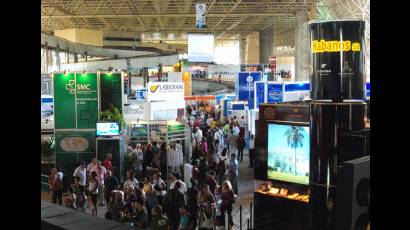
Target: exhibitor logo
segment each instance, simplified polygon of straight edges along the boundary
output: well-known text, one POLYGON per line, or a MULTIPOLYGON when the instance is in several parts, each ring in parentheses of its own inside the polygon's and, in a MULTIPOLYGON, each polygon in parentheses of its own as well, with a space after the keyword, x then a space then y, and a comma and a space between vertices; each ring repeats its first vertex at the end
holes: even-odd
POLYGON ((150 91, 153 93, 157 92, 156 91, 159 87, 159 85, 153 85, 150 87, 150 91))
POLYGON ((75 80, 70 80, 68 84, 65 84, 65 89, 69 91, 69 94, 75 94, 75 80))
POLYGON ((77 91, 90 91, 90 84, 76 84, 75 80, 70 80, 68 84, 65 84, 65 88, 68 92, 69 90, 69 94, 75 94, 77 89, 77 91))

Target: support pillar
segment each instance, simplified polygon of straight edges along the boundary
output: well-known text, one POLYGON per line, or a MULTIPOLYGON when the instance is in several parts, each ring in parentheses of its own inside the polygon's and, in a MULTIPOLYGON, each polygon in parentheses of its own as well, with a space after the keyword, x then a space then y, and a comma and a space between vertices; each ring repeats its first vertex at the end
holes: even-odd
POLYGON ((301 10, 296 13, 295 36, 295 81, 305 81, 309 80, 309 72, 310 68, 309 66, 310 60, 310 38, 308 28, 308 16, 306 10, 301 10))
POLYGON ((273 26, 269 27, 259 31, 259 60, 261 64, 268 64, 269 62, 269 58, 272 54, 274 45, 274 30, 273 26))

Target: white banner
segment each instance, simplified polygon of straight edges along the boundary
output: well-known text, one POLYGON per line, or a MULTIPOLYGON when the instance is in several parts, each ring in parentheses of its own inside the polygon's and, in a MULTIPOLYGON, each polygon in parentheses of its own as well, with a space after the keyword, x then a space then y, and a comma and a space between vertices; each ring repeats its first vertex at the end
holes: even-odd
POLYGON ((147 96, 148 102, 155 101, 184 101, 184 83, 182 82, 149 82, 148 85, 148 94, 147 96))
POLYGON ((206 16, 206 3, 196 3, 196 27, 199 28, 206 28, 206 22, 205 24, 206 16))

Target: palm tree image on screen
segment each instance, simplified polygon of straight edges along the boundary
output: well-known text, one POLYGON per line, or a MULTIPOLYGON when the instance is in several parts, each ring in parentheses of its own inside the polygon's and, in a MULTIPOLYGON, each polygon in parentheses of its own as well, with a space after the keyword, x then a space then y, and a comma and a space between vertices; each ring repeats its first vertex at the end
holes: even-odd
POLYGON ((293 150, 294 148, 294 172, 296 176, 297 174, 297 149, 303 147, 303 143, 304 135, 302 134, 303 130, 303 128, 301 127, 292 126, 285 132, 284 136, 285 135, 287 139, 287 143, 293 150))

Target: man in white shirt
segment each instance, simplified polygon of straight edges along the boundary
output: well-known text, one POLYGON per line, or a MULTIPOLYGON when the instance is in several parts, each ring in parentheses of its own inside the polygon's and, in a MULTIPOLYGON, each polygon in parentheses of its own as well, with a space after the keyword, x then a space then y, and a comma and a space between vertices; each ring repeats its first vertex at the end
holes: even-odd
POLYGON ((73 174, 74 177, 78 177, 80 178, 79 183, 81 185, 85 186, 86 184, 86 177, 87 179, 86 174, 87 176, 86 171, 84 164, 85 163, 81 161, 79 164, 79 167, 76 168, 73 174))
POLYGON ((196 132, 192 135, 194 135, 195 143, 199 143, 197 144, 201 143, 202 139, 203 136, 202 131, 197 125, 195 128, 196 132))
POLYGON ((213 119, 213 118, 214 117, 210 116, 209 117, 206 121, 206 123, 209 129, 212 125, 213 119))
POLYGON ((134 176, 134 172, 132 170, 128 170, 127 173, 127 179, 124 183, 123 185, 123 189, 126 189, 130 186, 128 185, 132 185, 134 188, 138 186, 138 182, 136 178, 134 176))
POLYGON ((239 126, 236 124, 234 124, 233 131, 233 135, 237 137, 239 136, 240 130, 239 126))
POLYGON ((175 186, 175 184, 177 181, 180 182, 181 186, 182 187, 178 190, 185 194, 187 192, 187 188, 185 183, 181 180, 181 176, 177 173, 171 173, 171 182, 172 180, 170 187, 170 189, 173 189, 175 186))
POLYGON ((98 193, 99 206, 104 206, 104 182, 106 171, 105 167, 101 165, 101 161, 99 160, 98 159, 96 166, 93 167, 90 172, 95 172, 97 173, 97 177, 99 184, 98 188, 99 194, 98 193))
POLYGON ((219 142, 218 151, 217 155, 218 154, 223 150, 224 146, 224 137, 223 132, 220 127, 217 127, 217 129, 214 134, 214 138, 215 142, 217 139, 219 142))

